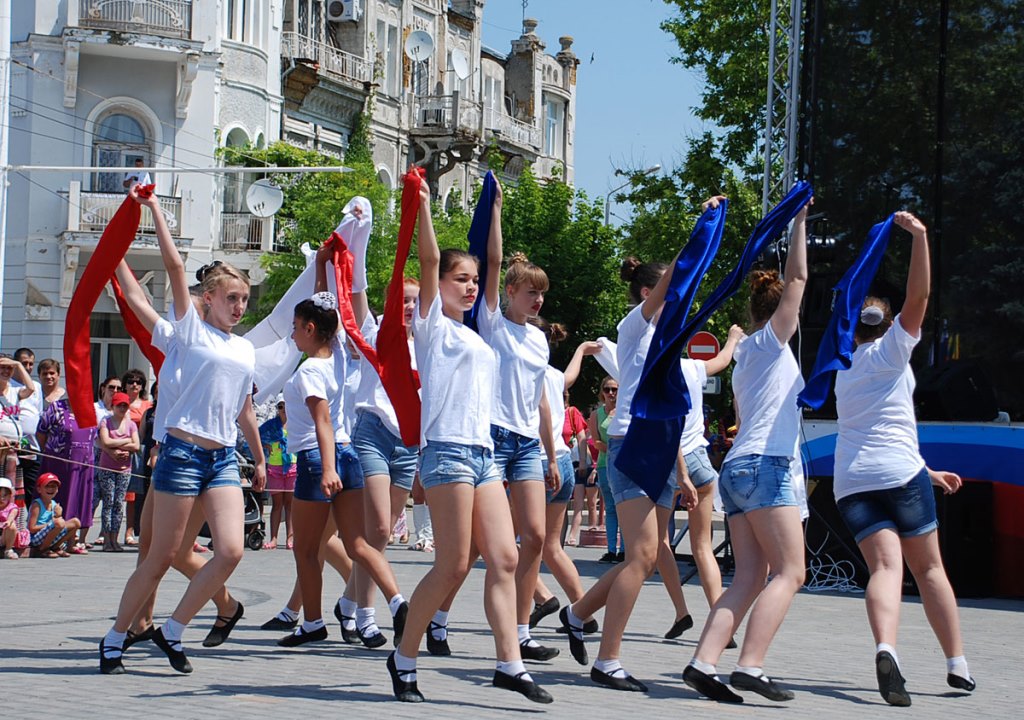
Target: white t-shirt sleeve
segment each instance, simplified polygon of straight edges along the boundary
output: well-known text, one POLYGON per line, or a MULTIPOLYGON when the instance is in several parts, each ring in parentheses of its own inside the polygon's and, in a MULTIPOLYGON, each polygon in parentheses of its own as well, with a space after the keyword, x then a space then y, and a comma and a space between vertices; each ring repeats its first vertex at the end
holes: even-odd
POLYGON ((753 334, 755 347, 760 350, 777 354, 786 349, 787 344, 780 341, 775 332, 770 321, 764 325, 762 331, 753 334))
POLYGON ((625 316, 618 326, 617 346, 623 346, 632 347, 636 346, 650 325, 650 321, 643 316, 642 309, 642 305, 638 305, 625 316))
POLYGON ((915 337, 907 332, 902 325, 898 314, 892 325, 881 338, 878 345, 877 356, 880 361, 894 370, 902 371, 909 363, 913 351, 921 336, 915 337))
POLYGON ((428 335, 435 331, 443 319, 442 302, 438 292, 430 302, 426 317, 421 317, 421 311, 420 300, 417 300, 417 305, 413 320, 414 330, 414 339, 421 333, 428 335))
POLYGON ((166 355, 169 351, 171 343, 174 341, 175 337, 174 327, 171 322, 163 318, 159 318, 155 324, 152 333, 152 345, 166 355))
POLYGON ((326 381, 319 367, 304 363, 297 372, 296 385, 304 401, 309 398, 312 397, 328 400, 328 395, 326 385, 326 381))
POLYGON ((493 312, 488 306, 485 298, 481 305, 481 311, 477 316, 479 332, 482 338, 490 344, 492 338, 502 329, 503 317, 501 310, 500 303, 493 312))
POLYGON ((184 346, 189 346, 201 341, 203 336, 203 320, 201 319, 192 302, 189 302, 187 311, 181 319, 171 321, 174 337, 184 346))

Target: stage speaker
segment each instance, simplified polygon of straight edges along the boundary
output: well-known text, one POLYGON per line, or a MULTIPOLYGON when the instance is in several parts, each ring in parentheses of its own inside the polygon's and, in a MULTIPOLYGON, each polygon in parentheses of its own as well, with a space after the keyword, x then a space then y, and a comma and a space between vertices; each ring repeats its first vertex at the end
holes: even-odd
POLYGON ((949 421, 990 421, 996 418, 998 409, 992 385, 980 365, 971 361, 951 361, 942 366, 922 370, 918 376, 914 399, 918 420, 949 421))
POLYGON ((817 477, 809 479, 808 488, 808 505, 809 515, 805 531, 805 540, 806 562, 809 568, 818 563, 848 563, 852 568, 853 575, 850 579, 862 588, 866 587, 869 576, 869 571, 857 546, 852 535, 844 523, 836 505, 833 488, 833 477, 817 477))

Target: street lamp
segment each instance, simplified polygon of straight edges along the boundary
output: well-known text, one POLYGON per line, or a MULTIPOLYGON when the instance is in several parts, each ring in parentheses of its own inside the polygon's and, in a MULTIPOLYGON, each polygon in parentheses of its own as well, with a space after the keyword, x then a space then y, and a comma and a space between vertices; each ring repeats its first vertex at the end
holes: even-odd
POLYGON ((634 178, 638 176, 647 176, 658 172, 661 168, 661 164, 656 164, 642 171, 624 171, 620 169, 616 169, 614 175, 617 176, 629 176, 629 180, 607 193, 605 203, 605 210, 604 225, 607 227, 610 221, 610 198, 617 192, 632 183, 634 178))

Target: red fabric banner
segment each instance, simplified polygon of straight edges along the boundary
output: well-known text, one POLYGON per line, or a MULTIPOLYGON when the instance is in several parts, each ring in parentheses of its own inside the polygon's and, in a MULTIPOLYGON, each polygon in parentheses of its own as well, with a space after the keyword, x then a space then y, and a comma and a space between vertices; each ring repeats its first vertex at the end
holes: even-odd
POLYGON ((164 354, 152 345, 152 335, 143 325, 127 303, 120 285, 115 275, 111 280, 116 301, 127 330, 129 334, 135 341, 144 355, 153 367, 154 372, 158 377, 165 358, 164 354))
POLYGON ((354 258, 345 241, 336 231, 327 242, 333 245, 333 262, 338 294, 338 308, 342 323, 347 335, 353 342, 363 357, 379 372, 379 362, 376 350, 370 346, 362 335, 357 323, 351 301, 351 296, 353 277, 354 258))
MULTIPOLYGON (((79 426, 84 428, 97 426, 92 385, 90 315, 104 287, 114 275, 114 271, 127 252, 137 232, 141 214, 141 206, 130 197, 126 198, 106 228, 86 268, 71 300, 66 318, 64 341, 65 369, 68 399, 79 426)), ((149 197, 155 186, 149 185, 139 189, 140 196, 149 197)))
POLYGON ((421 416, 420 400, 418 392, 420 385, 418 374, 412 368, 404 315, 404 273, 418 216, 421 183, 426 173, 422 168, 413 168, 404 176, 399 233, 395 261, 386 299, 383 320, 378 332, 377 346, 380 356, 380 374, 383 385, 396 411, 403 443, 408 446, 419 445, 421 416))

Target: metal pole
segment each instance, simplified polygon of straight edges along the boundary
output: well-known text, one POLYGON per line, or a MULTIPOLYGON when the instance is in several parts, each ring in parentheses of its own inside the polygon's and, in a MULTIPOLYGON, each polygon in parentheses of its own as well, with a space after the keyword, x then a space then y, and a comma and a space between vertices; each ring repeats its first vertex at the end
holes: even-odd
POLYGON ((0 0, 0 336, 2 336, 2 324, 4 304, 6 257, 6 229, 8 182, 8 151, 10 114, 9 109, 10 97, 9 93, 11 29, 11 0, 0 0))
POLYGON ((946 117, 945 106, 949 13, 950 9, 949 0, 942 0, 940 8, 939 45, 936 118, 935 165, 933 207, 934 269, 934 320, 933 355, 936 365, 942 365, 945 358, 946 348, 942 346, 943 333, 942 322, 943 281, 942 266, 943 214, 944 147, 946 132, 946 117))

